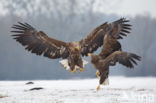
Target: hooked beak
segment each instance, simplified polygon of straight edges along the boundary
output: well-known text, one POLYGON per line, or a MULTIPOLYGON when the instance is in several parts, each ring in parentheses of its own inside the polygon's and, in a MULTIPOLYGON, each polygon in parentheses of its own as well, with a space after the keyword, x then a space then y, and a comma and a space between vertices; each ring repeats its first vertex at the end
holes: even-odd
POLYGON ((86 55, 90 56, 93 54, 89 53, 86 55))

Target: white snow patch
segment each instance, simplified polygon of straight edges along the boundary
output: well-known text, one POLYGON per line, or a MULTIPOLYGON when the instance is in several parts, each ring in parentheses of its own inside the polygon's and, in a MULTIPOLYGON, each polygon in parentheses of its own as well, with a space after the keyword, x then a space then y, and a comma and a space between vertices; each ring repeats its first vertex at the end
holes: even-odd
POLYGON ((143 77, 145 78, 140 77, 135 78, 117 77, 111 77, 109 78, 110 82, 110 86, 101 86, 101 90, 96 92, 96 88, 98 84, 98 79, 90 79, 70 80, 37 80, 33 81, 34 83, 35 84, 28 85, 24 85, 29 81, 0 81, 0 95, 5 97, 4 98, 0 98, 0 103, 156 103, 156 78, 148 77, 143 77), (29 91, 29 89, 33 88, 36 87, 42 87, 45 89, 39 90, 29 91))

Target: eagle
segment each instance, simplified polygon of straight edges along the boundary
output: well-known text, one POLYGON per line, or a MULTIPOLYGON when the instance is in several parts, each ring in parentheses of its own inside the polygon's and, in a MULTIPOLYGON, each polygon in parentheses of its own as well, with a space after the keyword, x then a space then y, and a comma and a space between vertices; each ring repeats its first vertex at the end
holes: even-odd
POLYGON ((91 56, 91 63, 93 64, 97 71, 96 74, 97 77, 100 77, 99 83, 97 87, 97 90, 100 90, 100 85, 102 84, 107 85, 108 83, 109 67, 110 66, 115 66, 117 62, 118 63, 119 63, 129 68, 134 68, 134 64, 136 64, 137 66, 137 64, 136 60, 140 61, 141 59, 141 57, 133 53, 123 52, 121 46, 121 45, 118 40, 117 37, 118 39, 118 34, 116 35, 109 35, 113 33, 115 29, 111 29, 113 30, 108 31, 105 35, 104 37, 102 49, 100 53, 98 55, 94 55, 90 53, 87 54, 90 56, 91 56))
POLYGON ((101 25, 100 25, 97 27, 84 38, 81 40, 80 41, 66 42, 50 37, 44 32, 43 31, 39 31, 28 23, 23 23, 19 22, 16 24, 12 26, 12 35, 15 40, 24 46, 25 46, 25 49, 37 55, 42 55, 51 59, 53 59, 62 58, 63 60, 59 62, 67 69, 67 68, 70 70, 74 73, 75 73, 77 68, 79 68, 81 72, 82 71, 84 70, 83 68, 86 63, 86 61, 82 60, 83 55, 84 56, 88 56, 88 53, 92 53, 98 49, 99 46, 100 48, 103 44, 103 39, 106 33, 111 30, 113 29, 115 31, 109 34, 110 35, 117 35, 116 39, 121 39, 129 33, 130 28, 128 28, 132 25, 128 24, 129 20, 126 20, 125 18, 121 18, 113 22, 109 23, 106 22, 101 25))

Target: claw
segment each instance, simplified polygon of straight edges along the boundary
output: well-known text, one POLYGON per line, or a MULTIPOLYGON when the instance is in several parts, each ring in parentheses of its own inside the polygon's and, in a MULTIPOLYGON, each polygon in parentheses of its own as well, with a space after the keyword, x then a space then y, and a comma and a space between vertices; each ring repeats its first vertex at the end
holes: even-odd
POLYGON ((83 71, 85 70, 82 68, 80 68, 81 73, 83 71))
POLYGON ((97 87, 97 91, 101 90, 100 89, 100 83, 97 87))
POLYGON ((72 73, 76 73, 76 69, 75 68, 72 72, 72 73))
POLYGON ((96 77, 99 77, 100 75, 99 71, 96 71, 96 77))

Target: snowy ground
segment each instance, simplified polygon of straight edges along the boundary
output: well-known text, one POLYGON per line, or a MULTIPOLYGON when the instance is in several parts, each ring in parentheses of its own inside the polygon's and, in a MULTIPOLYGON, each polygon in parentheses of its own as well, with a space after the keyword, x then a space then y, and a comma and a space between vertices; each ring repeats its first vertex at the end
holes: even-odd
POLYGON ((156 78, 149 77, 145 78, 135 78, 115 77, 110 77, 109 79, 110 85, 108 86, 101 87, 101 91, 96 91, 96 88, 98 83, 98 79, 94 79, 74 80, 48 80, 50 81, 45 80, 45 81, 41 80, 33 81, 34 83, 35 84, 25 85, 28 81, 0 81, 0 103, 156 103, 156 78), (29 91, 29 89, 33 88, 36 87, 42 87, 45 89, 39 90, 29 91))

